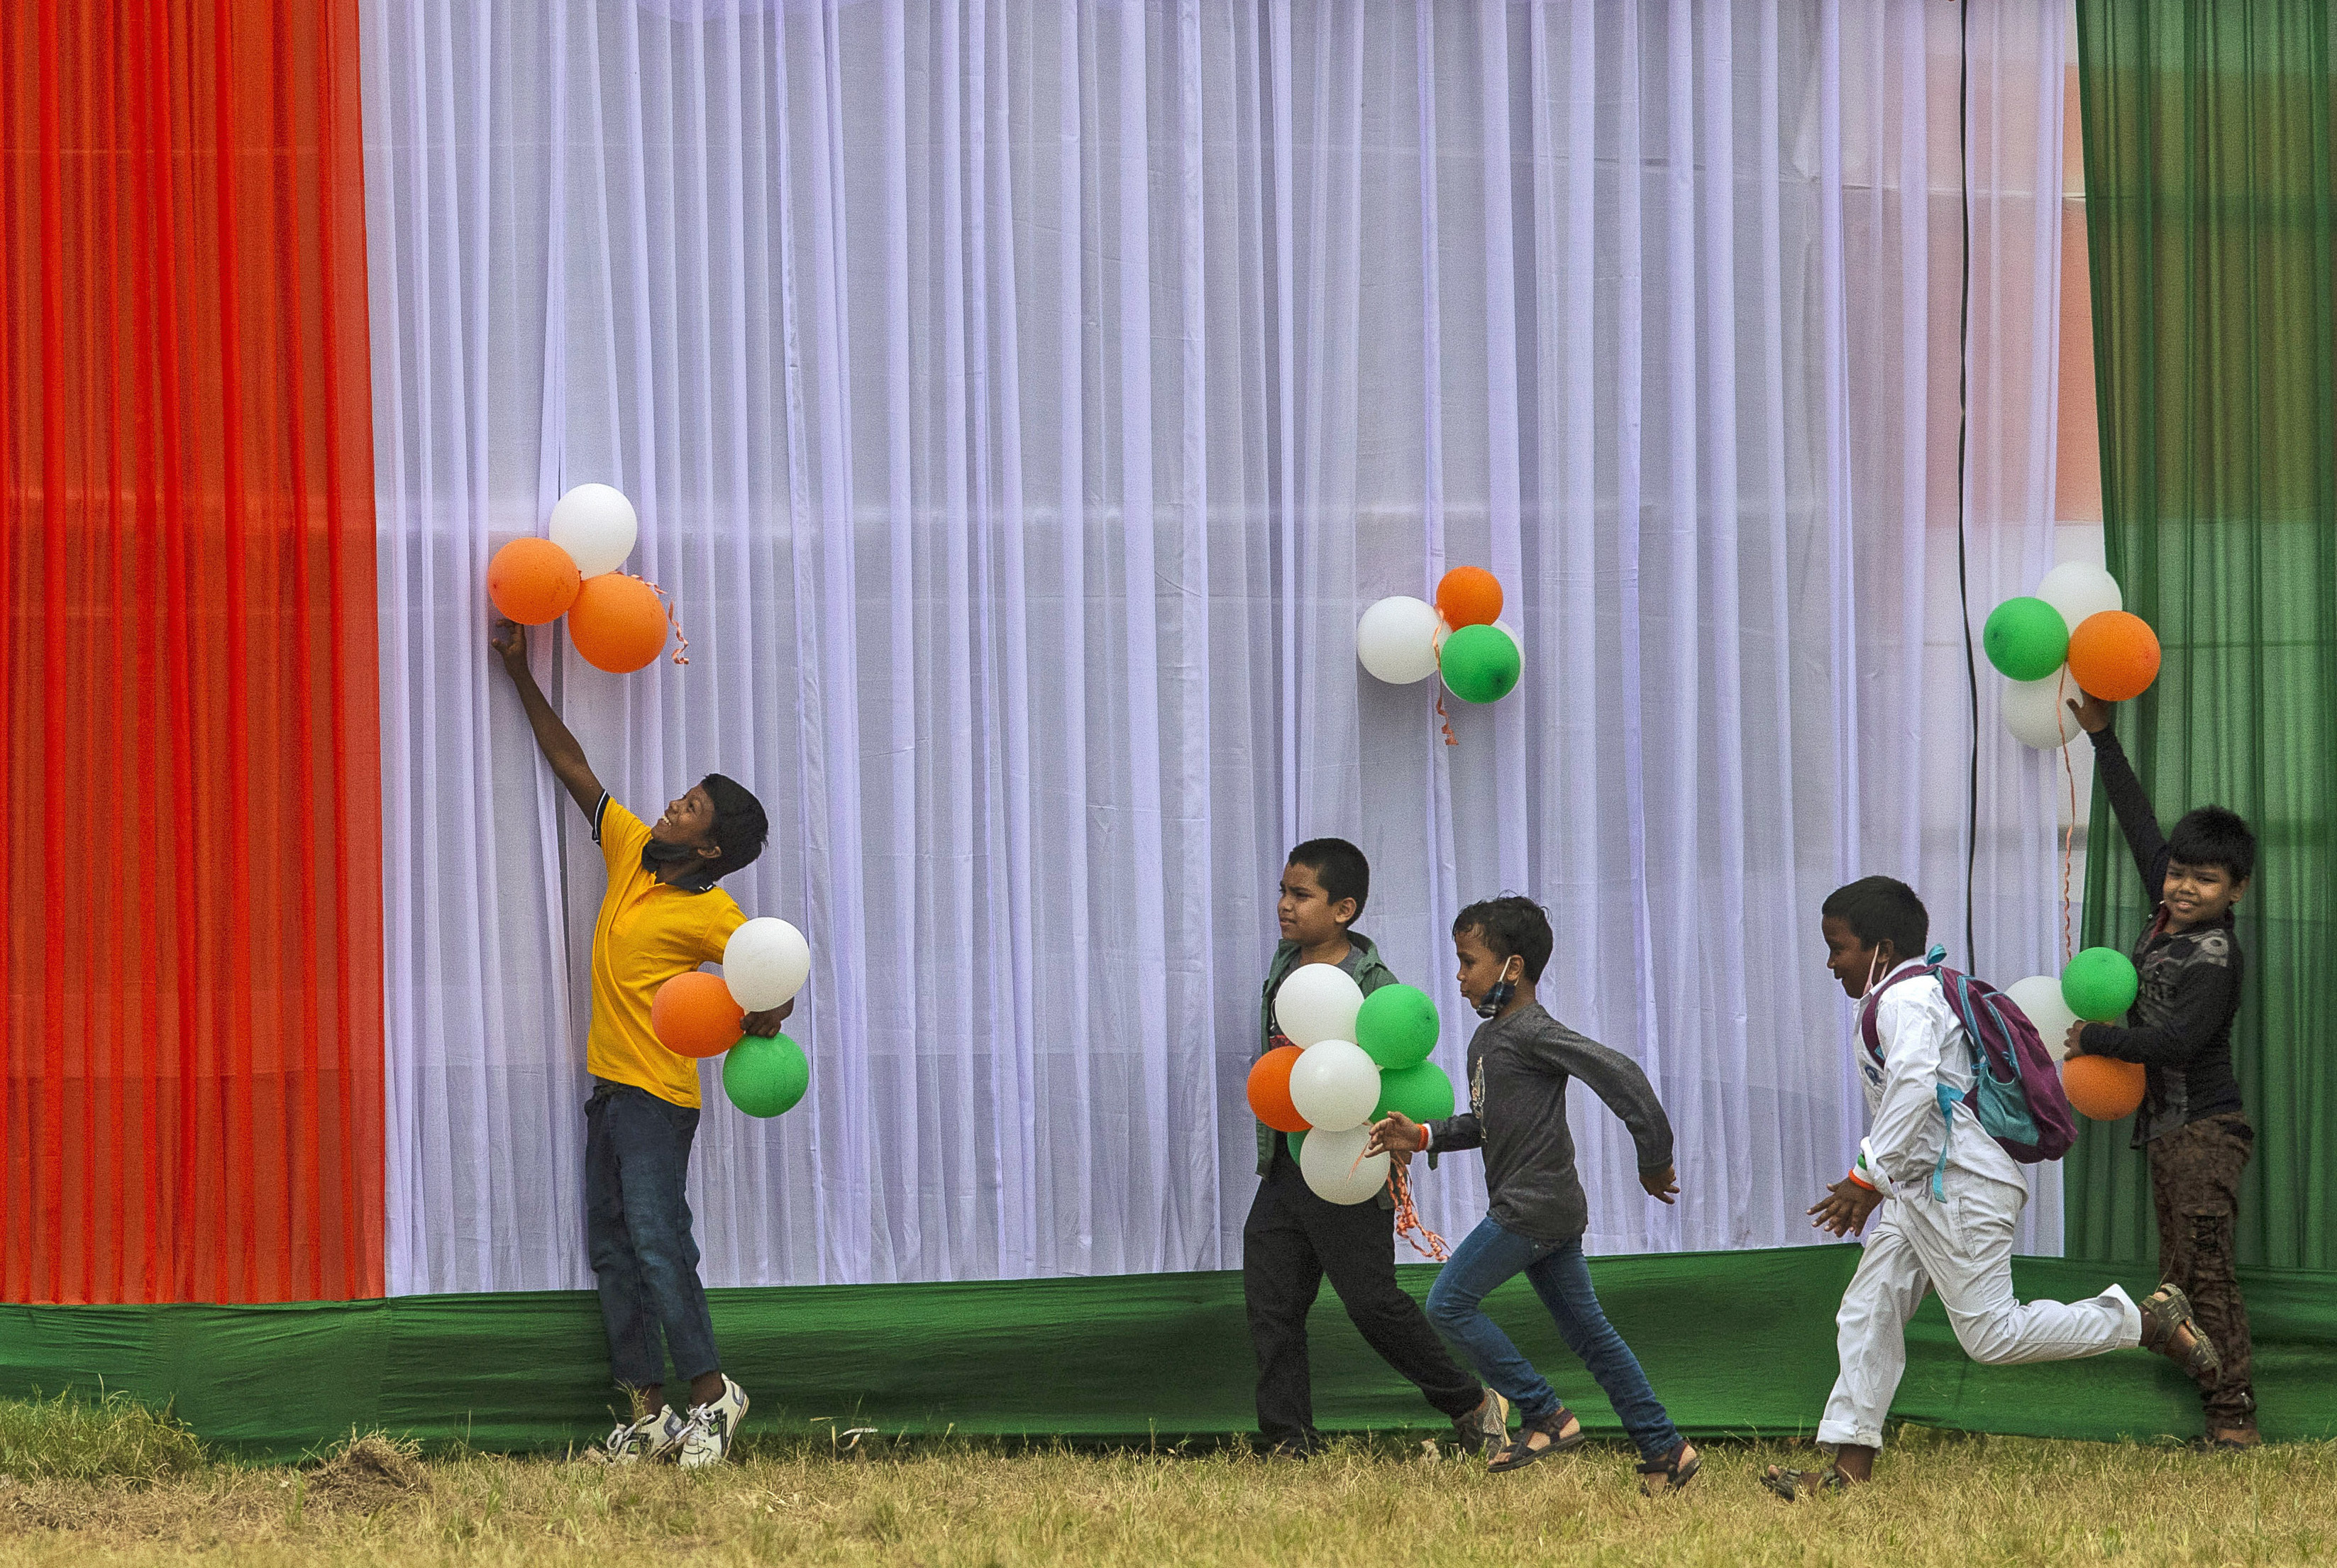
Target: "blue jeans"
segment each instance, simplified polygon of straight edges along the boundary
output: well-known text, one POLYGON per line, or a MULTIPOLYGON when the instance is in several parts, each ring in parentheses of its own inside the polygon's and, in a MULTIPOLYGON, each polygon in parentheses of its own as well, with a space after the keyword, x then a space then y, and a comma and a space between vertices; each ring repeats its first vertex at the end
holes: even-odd
POLYGON ((613 1376, 621 1387, 635 1388, 664 1384, 668 1351, 684 1382, 719 1368, 705 1294, 697 1272, 699 1257, 686 1195, 687 1163, 700 1113, 631 1086, 597 1079, 586 1109, 585 1185, 589 1257, 596 1277, 613 1376))
POLYGON ((1428 1299, 1428 1315, 1442 1332, 1462 1348, 1486 1383, 1509 1398, 1528 1419, 1549 1416, 1561 1404, 1552 1387, 1481 1308, 1482 1298, 1522 1271, 1555 1320, 1569 1348, 1585 1363, 1646 1461, 1660 1460, 1682 1442, 1631 1350, 1606 1318, 1595 1295, 1579 1238, 1555 1243, 1538 1242, 1506 1230, 1488 1217, 1461 1242, 1440 1273, 1428 1299))

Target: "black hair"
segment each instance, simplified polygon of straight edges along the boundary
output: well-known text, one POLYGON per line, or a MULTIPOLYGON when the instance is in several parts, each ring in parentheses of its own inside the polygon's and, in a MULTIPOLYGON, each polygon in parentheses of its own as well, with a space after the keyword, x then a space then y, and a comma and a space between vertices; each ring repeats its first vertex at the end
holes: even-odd
POLYGON ((1460 911, 1452 930, 1454 936, 1474 929, 1489 950, 1504 961, 1514 956, 1523 960, 1524 978, 1529 985, 1538 982, 1552 952, 1555 938, 1545 911, 1531 899, 1515 894, 1472 903, 1460 911))
POLYGON ((1306 840, 1289 851, 1286 863, 1304 867, 1314 872, 1332 905, 1351 897, 1356 904, 1355 918, 1360 918, 1368 899, 1370 877, 1369 861, 1356 846, 1342 838, 1325 838, 1306 840))
POLYGON ((2257 841, 2244 818, 2225 808, 2210 805, 2195 808, 2179 819, 2168 838, 2168 859, 2196 867, 2214 866, 2224 867, 2235 883, 2248 880, 2254 870, 2257 841))
POLYGON ((759 857, 768 838, 768 818, 758 799, 743 786, 723 774, 710 773, 699 781, 712 801, 715 818, 710 835, 722 854, 703 873, 711 881, 746 867, 759 857))
POLYGON ((1928 949, 1928 912, 1911 887, 1894 878, 1873 875, 1843 886, 1827 897, 1822 907, 1822 916, 1841 920, 1863 944, 1872 948, 1888 940, 1901 959, 1921 957, 1928 949))

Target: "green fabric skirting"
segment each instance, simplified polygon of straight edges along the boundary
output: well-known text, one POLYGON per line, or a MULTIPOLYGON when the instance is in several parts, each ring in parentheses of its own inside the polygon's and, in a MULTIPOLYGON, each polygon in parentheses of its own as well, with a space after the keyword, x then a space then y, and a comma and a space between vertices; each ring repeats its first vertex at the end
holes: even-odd
MULTIPOLYGON (((1218 1437, 1251 1430, 1254 1373, 1238 1272, 1024 1281, 716 1290, 709 1294, 726 1367, 753 1396, 750 1434, 821 1436, 832 1423, 885 1432, 1135 1442, 1218 1437)), ((446 1296, 246 1307, 0 1307, 0 1396, 105 1388, 171 1407, 205 1438, 248 1455, 295 1456, 360 1427, 507 1451, 557 1449, 602 1437, 615 1406, 595 1298, 586 1292, 446 1296)), ((1697 1435, 1786 1436, 1814 1432, 1835 1370, 1833 1315, 1858 1254, 1851 1246, 1606 1258, 1591 1263, 1599 1295, 1680 1427, 1697 1435)), ((2139 1352, 2028 1367, 1984 1367, 1961 1354, 1934 1298, 1915 1322, 1895 1415, 1927 1426, 2095 1440, 2196 1434, 2197 1396, 2167 1363, 2139 1352)), ((2284 1271, 2246 1273, 2263 1427, 2273 1439, 2337 1436, 2337 1275, 2284 1271)), ((1443 1419, 1369 1351, 1326 1289, 1314 1312, 1311 1339, 1316 1422, 1328 1432, 1443 1427, 1443 1419)), ((1521 1279, 1494 1294, 1488 1308, 1596 1434, 1618 1435, 1619 1424, 1521 1279)), ((2014 1269, 2022 1298, 2084 1298, 2117 1279, 2139 1298, 2152 1282, 2131 1267, 2024 1259, 2014 1269)), ((1435 1269, 1402 1269, 1406 1287, 1424 1298, 1435 1269)))

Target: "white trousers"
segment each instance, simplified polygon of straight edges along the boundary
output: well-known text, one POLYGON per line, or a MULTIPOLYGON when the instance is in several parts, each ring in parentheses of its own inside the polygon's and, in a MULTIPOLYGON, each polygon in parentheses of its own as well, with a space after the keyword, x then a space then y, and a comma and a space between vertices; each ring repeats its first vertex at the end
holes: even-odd
POLYGON ((1929 1290, 1937 1289, 1962 1348, 1982 1364, 2006 1364, 2084 1357, 2139 1345, 2143 1322, 2137 1306, 2115 1282, 2101 1295, 2078 1303, 2018 1301, 2009 1269, 2016 1226, 2028 1195, 2024 1187, 1950 1171, 1944 1202, 1922 1195, 1883 1201, 1868 1229, 1862 1259, 1843 1299, 1837 1318, 1840 1371, 1817 1434, 1820 1443, 1881 1447, 1884 1419, 1906 1366, 1905 1326, 1929 1290))

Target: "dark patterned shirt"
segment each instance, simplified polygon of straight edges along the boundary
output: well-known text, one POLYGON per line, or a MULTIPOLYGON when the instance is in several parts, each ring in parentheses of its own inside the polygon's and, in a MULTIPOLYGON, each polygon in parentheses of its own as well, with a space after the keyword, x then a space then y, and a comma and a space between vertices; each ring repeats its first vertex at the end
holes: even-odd
POLYGON ((2132 1144, 2137 1148, 2197 1120, 2244 1110, 2231 1054, 2231 1028, 2239 1003, 2244 960, 2231 916, 2180 933, 2169 932, 2161 893, 2170 854, 2150 802, 2112 730, 2092 734, 2099 773, 2155 913, 2132 952, 2141 985, 2125 1026, 2088 1024, 2080 1038, 2087 1053, 2143 1063, 2146 1070, 2146 1094, 2136 1121, 2132 1144))

